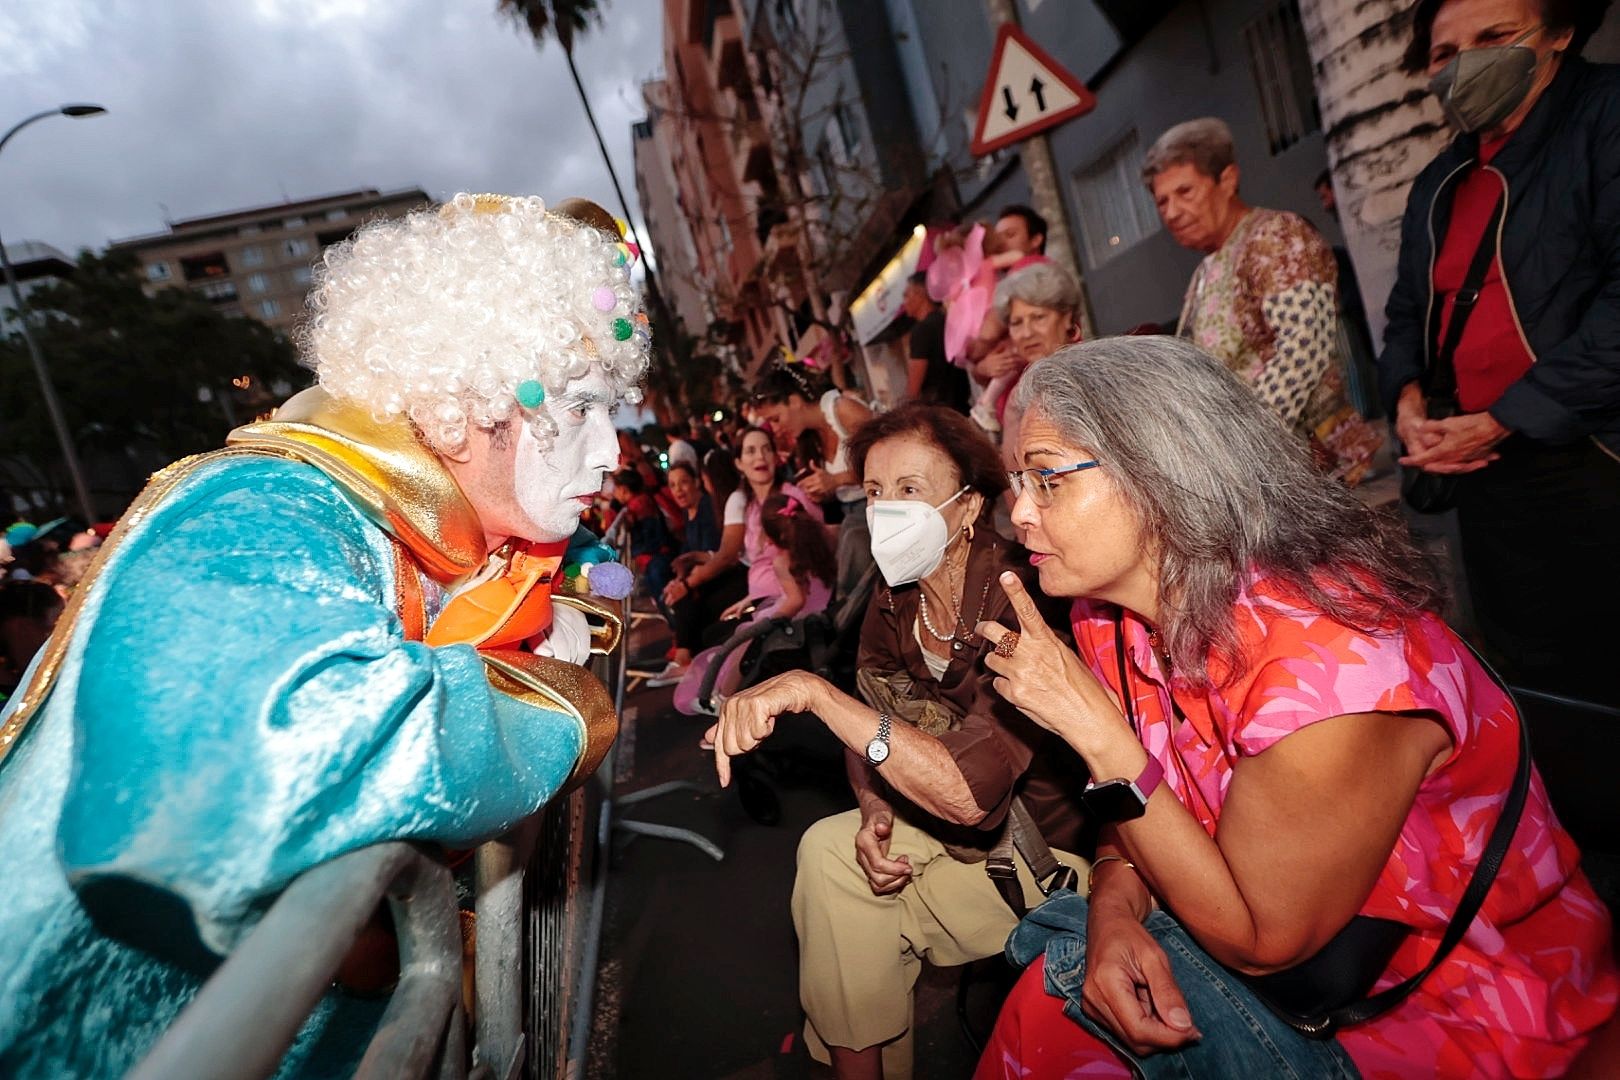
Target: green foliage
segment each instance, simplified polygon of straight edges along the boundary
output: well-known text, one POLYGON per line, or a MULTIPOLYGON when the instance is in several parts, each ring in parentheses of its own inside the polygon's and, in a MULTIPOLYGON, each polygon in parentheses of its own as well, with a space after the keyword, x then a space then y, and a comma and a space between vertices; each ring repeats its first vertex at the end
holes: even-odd
MULTIPOLYGON (((35 337, 46 359, 71 432, 82 455, 119 454, 134 446, 165 461, 221 445, 230 425, 220 397, 227 394, 237 422, 246 422, 272 401, 266 391, 281 382, 296 388, 309 384, 311 374, 297 365, 294 347, 266 325, 250 319, 223 315, 210 303, 182 288, 163 289, 150 299, 142 292, 133 255, 97 255, 84 251, 73 277, 29 295, 35 337), (214 400, 198 400, 204 387, 214 400), (232 380, 242 380, 247 389, 233 387, 232 380)), ((0 453, 18 455, 37 463, 56 462, 60 455, 20 333, 0 342, 0 453)))

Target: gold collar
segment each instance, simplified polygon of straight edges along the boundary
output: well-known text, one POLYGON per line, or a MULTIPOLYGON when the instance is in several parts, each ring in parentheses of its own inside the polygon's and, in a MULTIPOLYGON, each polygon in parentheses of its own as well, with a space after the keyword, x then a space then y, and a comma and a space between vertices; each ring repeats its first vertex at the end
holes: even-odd
POLYGON ((294 458, 314 466, 342 487, 373 522, 405 546, 427 573, 443 584, 483 567, 487 556, 483 530, 474 508, 435 454, 422 443, 408 421, 377 422, 364 407, 338 401, 318 386, 293 396, 267 420, 240 427, 228 435, 227 445, 294 458))

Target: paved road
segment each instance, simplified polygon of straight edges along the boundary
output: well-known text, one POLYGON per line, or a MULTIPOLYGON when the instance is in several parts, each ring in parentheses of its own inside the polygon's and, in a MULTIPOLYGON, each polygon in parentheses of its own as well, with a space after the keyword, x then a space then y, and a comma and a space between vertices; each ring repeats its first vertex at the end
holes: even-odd
MULTIPOLYGON (((621 793, 672 780, 696 780, 704 790, 670 794, 630 808, 625 816, 695 829, 725 848, 726 859, 718 864, 693 847, 658 838, 617 838, 608 889, 596 1023, 587 1075, 602 1080, 823 1077, 831 1072, 812 1063, 802 1048, 795 937, 788 911, 798 836, 816 819, 854 806, 831 739, 812 721, 780 732, 775 741, 797 748, 774 763, 780 774, 771 783, 780 800, 780 823, 769 827, 749 819, 734 791, 718 789, 710 756, 696 747, 706 722, 673 712, 668 689, 631 695, 635 716, 631 745, 620 750, 629 767, 616 786, 621 793)), ((944 1080, 968 1076, 975 1057, 959 1030, 955 1015, 956 972, 927 973, 919 997, 919 1079, 944 1080)), ((978 1008, 985 1024, 993 1006, 978 1008)))

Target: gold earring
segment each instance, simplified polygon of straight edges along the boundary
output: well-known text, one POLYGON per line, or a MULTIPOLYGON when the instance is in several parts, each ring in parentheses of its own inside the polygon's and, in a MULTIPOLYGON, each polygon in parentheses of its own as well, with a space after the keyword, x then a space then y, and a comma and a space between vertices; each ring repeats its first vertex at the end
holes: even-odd
POLYGON ((970 543, 971 543, 974 537, 974 532, 973 523, 970 521, 964 525, 963 530, 970 543))

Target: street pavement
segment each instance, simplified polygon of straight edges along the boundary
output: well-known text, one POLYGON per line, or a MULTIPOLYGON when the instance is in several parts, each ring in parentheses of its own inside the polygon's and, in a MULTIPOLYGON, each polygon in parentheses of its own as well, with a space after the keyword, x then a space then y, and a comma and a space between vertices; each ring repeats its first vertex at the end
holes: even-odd
MULTIPOLYGON (((626 704, 635 714, 619 756, 618 796, 672 780, 694 781, 702 790, 673 792, 624 809, 624 817, 697 830, 725 850, 720 863, 693 847, 667 839, 616 835, 611 859, 593 1034, 586 1075, 594 1080, 639 1080, 652 1077, 703 1080, 784 1080, 831 1076, 831 1071, 812 1062, 803 1047, 797 985, 797 952, 789 907, 798 837, 816 819, 854 807, 838 756, 839 748, 818 724, 808 719, 783 726, 774 741, 794 748, 773 758, 771 784, 780 802, 780 822, 767 826, 750 819, 734 790, 718 788, 710 754, 697 748, 708 721, 675 713, 669 689, 637 691, 626 704)), ((976 1059, 956 1020, 957 972, 927 969, 918 996, 918 1080, 946 1080, 968 1076, 976 1059)), ((639 631, 631 649, 662 666, 662 641, 639 631)), ((986 981, 975 985, 976 1019, 986 1027, 994 1018, 986 981)))

